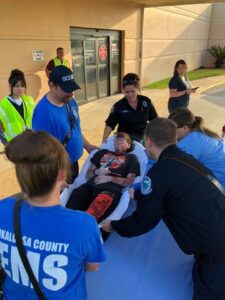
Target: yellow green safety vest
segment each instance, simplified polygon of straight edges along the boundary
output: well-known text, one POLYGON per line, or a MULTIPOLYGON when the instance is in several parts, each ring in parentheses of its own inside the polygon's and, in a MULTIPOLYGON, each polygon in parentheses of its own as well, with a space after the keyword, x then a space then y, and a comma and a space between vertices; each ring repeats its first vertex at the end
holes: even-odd
POLYGON ((29 96, 24 95, 23 97, 22 95, 23 102, 24 120, 22 117, 19 113, 15 108, 7 97, 4 97, 0 102, 0 121, 2 122, 4 129, 4 135, 8 142, 16 136, 21 133, 27 128, 32 128, 32 120, 33 112, 35 104, 33 98, 29 96))
POLYGON ((67 67, 69 67, 68 61, 65 59, 64 58, 62 63, 57 57, 53 59, 55 68, 57 66, 63 65, 67 67))

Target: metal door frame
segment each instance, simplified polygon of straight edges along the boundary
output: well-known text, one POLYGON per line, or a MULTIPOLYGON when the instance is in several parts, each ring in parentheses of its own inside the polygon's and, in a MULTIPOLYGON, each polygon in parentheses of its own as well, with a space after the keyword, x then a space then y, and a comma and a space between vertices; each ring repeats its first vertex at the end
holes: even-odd
MULTIPOLYGON (((70 33, 71 40, 76 40, 77 35, 81 35, 87 39, 82 39, 83 43, 83 49, 85 54, 85 48, 84 42, 91 39, 95 39, 96 51, 96 55, 98 55, 97 43, 96 40, 100 38, 106 38, 107 43, 108 57, 108 76, 107 80, 108 84, 107 89, 107 95, 110 96, 116 93, 112 93, 112 86, 111 77, 112 73, 111 56, 111 49, 112 39, 116 36, 119 42, 119 58, 120 58, 119 62, 118 85, 118 92, 122 91, 121 90, 120 82, 123 71, 123 55, 124 49, 122 41, 124 38, 123 33, 125 32, 119 30, 101 29, 96 29, 81 27, 70 27, 70 33)), ((87 77, 86 70, 87 68, 85 55, 84 55, 83 59, 84 73, 84 78, 85 82, 84 89, 85 98, 80 104, 88 103, 93 100, 87 100, 87 77)), ((99 83, 99 73, 98 64, 99 58, 98 61, 96 59, 96 79, 99 83)), ((99 94, 99 84, 96 83, 97 99, 100 99, 99 94)))
POLYGON ((97 36, 96 39, 96 55, 97 61, 96 59, 97 65, 97 77, 96 77, 98 80, 97 89, 98 87, 98 99, 100 99, 106 97, 108 97, 110 94, 110 72, 111 74, 110 67, 111 69, 110 62, 111 62, 110 59, 111 58, 110 51, 110 41, 109 36, 97 36), (106 40, 107 52, 107 60, 108 58, 107 65, 106 63, 108 69, 107 76, 107 96, 102 97, 100 98, 99 89, 99 61, 98 44, 98 40, 99 40, 103 39, 101 40, 105 39, 106 40))
POLYGON ((84 69, 85 88, 86 100, 89 102, 95 100, 103 98, 103 97, 100 97, 99 86, 99 68, 100 70, 99 64, 98 43, 99 40, 104 40, 106 41, 107 51, 107 60, 108 58, 107 65, 106 63, 108 69, 107 76, 107 95, 105 96, 104 97, 108 97, 110 94, 110 84, 111 86, 110 79, 111 70, 110 61, 111 58, 110 53, 110 41, 109 36, 91 36, 93 37, 88 37, 87 39, 83 41, 84 57, 84 65, 85 71, 84 69), (94 44, 95 50, 95 58, 96 62, 95 66, 96 72, 96 99, 94 99, 88 100, 87 87, 87 74, 86 72, 88 67, 86 63, 86 58, 85 53, 86 49, 85 44, 88 41, 94 41, 95 45, 94 44))

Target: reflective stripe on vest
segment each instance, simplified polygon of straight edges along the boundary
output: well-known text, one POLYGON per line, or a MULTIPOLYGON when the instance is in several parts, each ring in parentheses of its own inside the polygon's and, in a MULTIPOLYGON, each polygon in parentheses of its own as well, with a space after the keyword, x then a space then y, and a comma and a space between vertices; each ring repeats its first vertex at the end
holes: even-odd
POLYGON ((67 67, 69 67, 68 63, 66 59, 65 60, 64 58, 62 63, 57 57, 53 59, 55 68, 57 66, 63 65, 67 67))
POLYGON ((7 115, 4 110, 0 107, 0 121, 2 121, 4 129, 6 129, 5 126, 4 121, 2 119, 4 118, 6 123, 8 127, 8 133, 4 132, 5 138, 6 136, 6 138, 8 142, 10 138, 11 140, 14 136, 11 124, 8 117, 7 116, 7 115))
POLYGON ((31 128, 32 126, 32 118, 34 107, 34 102, 32 97, 28 96, 22 96, 23 102, 24 116, 24 120, 14 106, 10 102, 7 97, 3 98, 0 103, 0 121, 2 122, 4 129, 4 134, 7 140, 8 141, 9 141, 16 136, 21 133, 27 128, 31 128))

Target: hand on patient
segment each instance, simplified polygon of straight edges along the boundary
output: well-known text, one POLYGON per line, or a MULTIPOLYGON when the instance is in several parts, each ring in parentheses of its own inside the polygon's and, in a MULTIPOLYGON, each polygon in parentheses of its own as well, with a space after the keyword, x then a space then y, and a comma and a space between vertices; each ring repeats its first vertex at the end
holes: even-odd
POLYGON ((134 199, 134 193, 136 191, 132 188, 130 189, 129 190, 129 194, 131 199, 134 199))
POLYGON ((111 221, 109 220, 105 220, 101 223, 102 227, 102 228, 104 231, 109 233, 113 231, 111 225, 111 221))
POLYGON ((106 183, 111 181, 112 177, 107 175, 100 175, 96 177, 95 177, 94 181, 96 185, 106 183))
POLYGON ((102 176, 100 175, 105 175, 110 174, 110 170, 109 172, 108 168, 105 168, 101 167, 95 171, 95 174, 99 176, 99 175, 102 176))

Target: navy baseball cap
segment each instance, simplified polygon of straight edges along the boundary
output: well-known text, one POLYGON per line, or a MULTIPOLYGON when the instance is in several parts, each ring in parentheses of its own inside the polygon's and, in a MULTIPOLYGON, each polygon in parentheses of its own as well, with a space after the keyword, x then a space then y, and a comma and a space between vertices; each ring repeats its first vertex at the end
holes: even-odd
POLYGON ((78 89, 80 89, 79 85, 74 81, 74 76, 72 71, 68 68, 65 66, 62 65, 54 67, 49 76, 49 81, 52 82, 57 85, 65 92, 70 93, 78 89))

